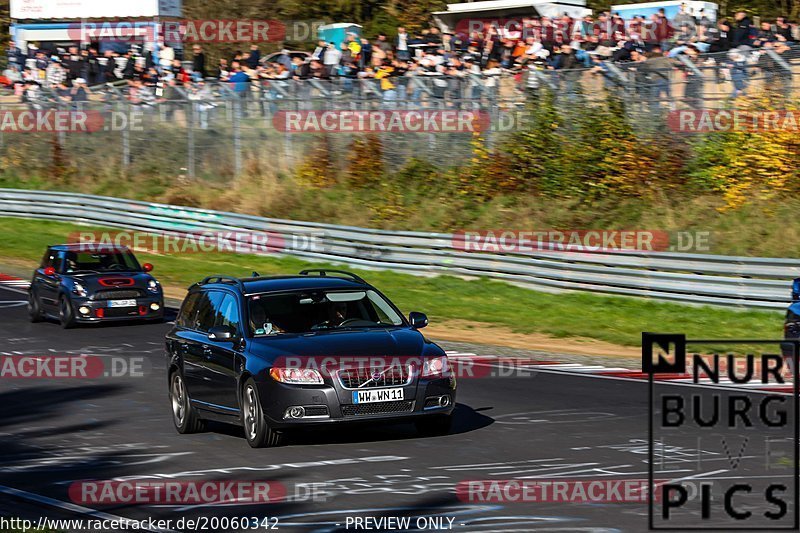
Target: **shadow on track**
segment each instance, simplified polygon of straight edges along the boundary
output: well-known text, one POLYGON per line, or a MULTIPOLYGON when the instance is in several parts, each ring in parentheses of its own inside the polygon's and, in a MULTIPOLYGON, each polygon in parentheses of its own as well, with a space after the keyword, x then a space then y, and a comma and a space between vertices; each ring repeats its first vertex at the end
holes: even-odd
MULTIPOLYGON (((359 443, 389 441, 422 438, 432 439, 437 437, 421 437, 411 422, 394 422, 359 420, 354 420, 344 424, 294 429, 287 432, 288 445, 313 445, 359 443)), ((465 404, 457 403, 453 413, 454 420, 450 435, 468 433, 488 426, 495 422, 493 418, 483 415, 465 404)), ((243 429, 239 426, 209 421, 207 431, 244 439, 243 429)))

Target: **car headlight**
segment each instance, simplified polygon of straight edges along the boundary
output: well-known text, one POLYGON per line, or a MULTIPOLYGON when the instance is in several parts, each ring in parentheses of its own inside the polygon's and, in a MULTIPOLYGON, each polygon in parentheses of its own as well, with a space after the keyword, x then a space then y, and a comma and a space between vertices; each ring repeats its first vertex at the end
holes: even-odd
POLYGON ((157 293, 159 290, 159 282, 153 279, 149 279, 147 283, 147 290, 150 292, 157 293))
POLYGON ((78 282, 76 281, 77 282, 73 282, 73 285, 72 292, 76 295, 80 297, 85 297, 87 296, 87 292, 85 288, 78 282))
POLYGON ((270 371, 270 376, 277 381, 289 384, 323 384, 323 380, 321 375, 317 370, 313 369, 288 368, 278 367, 273 367, 270 371))
POLYGON ((449 376, 450 372, 448 358, 445 356, 429 358, 423 360, 422 369, 422 378, 435 378, 449 376))

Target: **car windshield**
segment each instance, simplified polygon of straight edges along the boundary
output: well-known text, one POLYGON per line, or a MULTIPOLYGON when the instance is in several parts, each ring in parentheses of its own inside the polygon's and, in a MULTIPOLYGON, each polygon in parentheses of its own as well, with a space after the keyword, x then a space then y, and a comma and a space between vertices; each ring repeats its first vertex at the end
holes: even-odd
POLYGON ((92 252, 82 252, 70 251, 66 253, 64 267, 66 273, 73 273, 86 271, 91 272, 120 272, 141 271, 141 267, 135 257, 131 252, 122 250, 112 250, 114 251, 92 252))
POLYGON ((254 295, 249 300, 249 321, 251 336, 269 336, 290 333, 294 334, 311 332, 360 328, 400 326, 405 322, 388 301, 373 290, 357 291, 301 291, 268 295, 254 295))

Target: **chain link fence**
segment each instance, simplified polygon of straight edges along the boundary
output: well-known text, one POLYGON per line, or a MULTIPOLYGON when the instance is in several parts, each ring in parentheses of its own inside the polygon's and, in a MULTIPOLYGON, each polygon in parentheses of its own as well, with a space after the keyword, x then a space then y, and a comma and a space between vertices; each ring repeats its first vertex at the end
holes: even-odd
POLYGON ((38 110, 85 111, 102 118, 103 127, 91 133, 11 133, 0 128, 0 157, 6 169, 15 168, 22 172, 46 172, 54 166, 101 169, 142 174, 158 173, 225 183, 247 171, 248 165, 260 165, 282 172, 293 172, 299 165, 323 154, 330 166, 345 166, 355 140, 366 133, 326 132, 295 133, 280 128, 280 114, 292 111, 348 110, 353 111, 461 110, 482 113, 491 126, 480 131, 376 133, 382 164, 395 168, 416 157, 441 167, 455 166, 470 158, 476 140, 490 146, 502 136, 524 125, 515 113, 524 113, 544 89, 556 94, 556 105, 566 116, 587 112, 587 107, 603 105, 608 91, 623 99, 631 122, 654 133, 670 134, 663 119, 670 110, 731 107, 731 98, 736 92, 773 97, 775 109, 797 96, 800 50, 743 50, 740 57, 726 53, 651 59, 641 62, 616 63, 587 59, 585 68, 574 70, 550 70, 527 65, 517 72, 503 71, 454 77, 439 75, 409 75, 386 80, 349 78, 297 80, 260 80, 241 87, 210 80, 185 86, 131 87, 125 82, 93 88, 88 102, 65 103, 55 91, 41 88, 21 102, 5 96, 0 111, 38 110))

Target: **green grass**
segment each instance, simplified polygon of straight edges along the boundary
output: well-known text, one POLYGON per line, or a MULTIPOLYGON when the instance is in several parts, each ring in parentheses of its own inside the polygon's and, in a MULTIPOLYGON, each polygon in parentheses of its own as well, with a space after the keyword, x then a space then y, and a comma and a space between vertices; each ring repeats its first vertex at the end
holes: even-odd
MULTIPOLYGON (((367 271, 351 269, 378 287, 406 313, 412 310, 426 312, 433 323, 456 319, 475 321, 507 327, 519 333, 541 333, 559 337, 586 337, 628 346, 639 346, 642 331, 683 332, 690 338, 781 338, 782 316, 776 312, 731 310, 717 307, 694 307, 642 299, 583 293, 548 294, 517 287, 505 283, 481 279, 470 281, 450 276, 418 277, 386 271, 367 271)), ((269 257, 215 253, 168 255, 137 254, 141 262, 152 262, 156 267, 155 273, 165 286, 186 287, 206 275, 216 273, 244 276, 255 270, 264 275, 297 272, 303 268, 320 267, 320 263, 309 263, 294 258, 273 256, 269 257)), ((40 259, 47 245, 66 241, 71 232, 88 228, 65 223, 0 217, 0 230, 4 237, 0 242, 0 262, 24 263, 32 268, 40 259)), ((497 334, 487 326, 485 343, 492 344, 497 334)))

